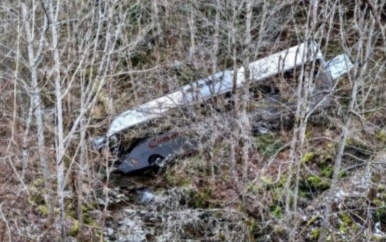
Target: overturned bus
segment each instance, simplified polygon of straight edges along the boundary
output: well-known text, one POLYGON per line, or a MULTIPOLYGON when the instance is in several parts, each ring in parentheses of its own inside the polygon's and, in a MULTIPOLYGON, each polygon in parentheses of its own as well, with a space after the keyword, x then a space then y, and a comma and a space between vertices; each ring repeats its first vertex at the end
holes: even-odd
MULTIPOLYGON (((160 119, 171 114, 170 110, 196 104, 220 95, 230 93, 234 87, 241 88, 246 84, 245 69, 242 67, 235 71, 226 70, 184 86, 179 90, 141 105, 134 109, 128 110, 117 116, 113 121, 105 136, 93 139, 94 147, 99 150, 108 149, 118 157, 113 169, 126 174, 129 173, 148 170, 162 166, 165 161, 169 161, 178 154, 186 154, 196 150, 199 142, 195 139, 181 132, 171 129, 156 135, 152 135, 133 141, 129 147, 122 148, 120 142, 119 135, 142 124, 148 123, 153 120, 160 119)), ((249 64, 249 79, 253 82, 262 82, 281 73, 285 73, 310 63, 318 62, 318 67, 315 84, 312 91, 311 106, 328 106, 330 101, 325 98, 333 87, 333 80, 346 73, 352 68, 352 64, 345 54, 339 55, 326 62, 317 44, 313 43, 304 43, 279 52, 249 64)), ((288 102, 285 109, 295 111, 294 101, 283 100, 279 94, 270 95, 259 101, 261 105, 257 105, 264 108, 258 108, 252 112, 254 127, 258 133, 264 133, 266 128, 260 124, 273 122, 280 111, 275 108, 265 108, 270 106, 282 107, 283 102, 288 102)))

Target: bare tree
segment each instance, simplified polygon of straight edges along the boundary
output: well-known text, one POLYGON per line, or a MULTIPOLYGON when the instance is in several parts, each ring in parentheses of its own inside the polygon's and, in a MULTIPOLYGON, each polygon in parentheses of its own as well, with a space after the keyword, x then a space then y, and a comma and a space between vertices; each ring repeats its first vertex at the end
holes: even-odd
POLYGON ((44 179, 46 194, 46 203, 49 209, 49 218, 48 223, 52 223, 54 220, 54 208, 52 190, 52 183, 47 161, 47 155, 44 131, 43 114, 41 96, 41 91, 38 82, 38 67, 41 61, 43 49, 45 45, 45 33, 48 27, 48 20, 46 16, 43 17, 43 24, 40 26, 35 26, 36 19, 34 19, 38 5, 34 5, 29 9, 26 4, 21 3, 22 16, 28 51, 29 68, 31 77, 31 91, 30 95, 35 115, 37 126, 38 143, 40 160, 44 179), (37 39, 35 30, 40 32, 40 39, 37 39), (32 20, 33 26, 29 25, 32 20))

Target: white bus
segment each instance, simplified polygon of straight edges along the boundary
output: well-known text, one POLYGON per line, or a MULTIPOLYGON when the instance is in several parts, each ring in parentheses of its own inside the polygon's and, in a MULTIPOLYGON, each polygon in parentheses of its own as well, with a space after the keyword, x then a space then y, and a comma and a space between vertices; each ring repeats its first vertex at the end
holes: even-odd
MULTIPOLYGON (((130 129, 153 120, 163 118, 169 115, 171 110, 180 107, 187 106, 203 102, 209 99, 232 91, 235 72, 230 70, 226 70, 205 78, 201 79, 191 84, 184 86, 179 90, 141 105, 135 109, 127 110, 116 117, 111 124, 105 136, 97 138, 93 140, 94 146, 99 150, 105 148, 106 144, 110 142, 110 148, 117 149, 117 135, 130 129)), ((250 78, 253 82, 262 81, 265 79, 290 70, 314 61, 318 61, 320 66, 323 68, 322 75, 325 75, 325 80, 331 81, 346 73, 352 68, 352 64, 347 56, 343 54, 336 57, 329 61, 325 61, 317 44, 312 42, 311 44, 304 43, 279 52, 249 64, 250 74, 250 78)), ((115 169, 126 174, 138 171, 148 170, 150 168, 159 166, 166 158, 172 158, 175 154, 191 152, 197 149, 198 142, 181 133, 172 129, 153 137, 148 137, 133 143, 119 159, 118 165, 115 169)), ((243 66, 236 71, 236 88, 242 88, 245 82, 245 71, 243 66)))

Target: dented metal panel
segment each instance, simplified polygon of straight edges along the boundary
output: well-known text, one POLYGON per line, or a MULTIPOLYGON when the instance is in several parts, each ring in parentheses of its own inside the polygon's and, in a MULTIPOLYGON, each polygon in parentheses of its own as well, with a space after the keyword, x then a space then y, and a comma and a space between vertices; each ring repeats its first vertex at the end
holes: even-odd
MULTIPOLYGON (((111 136, 123 130, 159 117, 171 109, 175 108, 182 105, 190 105, 231 91, 233 86, 233 80, 234 72, 229 70, 217 73, 212 76, 199 80, 197 82, 184 86, 180 90, 154 100, 141 105, 137 108, 133 110, 129 110, 116 117, 112 123, 107 133, 107 137, 111 136)), ((312 42, 311 44, 304 43, 279 52, 249 64, 250 74, 251 81, 259 81, 282 72, 286 71, 303 64, 318 59, 324 59, 316 43, 312 42)), ((239 88, 243 86, 245 81, 245 71, 243 66, 237 70, 236 86, 239 88)))

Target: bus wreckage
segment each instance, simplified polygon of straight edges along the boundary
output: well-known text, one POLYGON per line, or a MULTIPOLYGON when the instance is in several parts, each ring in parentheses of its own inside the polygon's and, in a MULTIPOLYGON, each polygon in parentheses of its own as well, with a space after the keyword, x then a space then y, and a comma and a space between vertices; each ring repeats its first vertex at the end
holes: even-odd
MULTIPOLYGON (((230 93, 234 86, 234 80, 237 88, 243 87, 246 82, 244 66, 235 71, 227 70, 223 71, 184 86, 179 90, 141 105, 134 109, 128 110, 117 116, 112 122, 105 136, 93 139, 94 147, 98 150, 108 149, 113 153, 121 150, 118 135, 145 123, 168 116, 171 110, 203 102, 217 96, 230 93)), ((333 88, 333 80, 348 72, 353 65, 344 53, 328 61, 325 60, 317 44, 313 42, 309 44, 304 43, 276 53, 249 64, 250 76, 249 81, 254 82, 262 82, 279 74, 288 72, 311 63, 318 63, 313 86, 310 105, 316 107, 329 107, 331 99, 326 98, 333 88)), ((169 160, 177 154, 188 153, 198 149, 198 141, 174 130, 169 130, 154 136, 146 137, 133 143, 130 147, 127 147, 117 155, 117 160, 111 171, 118 171, 126 174, 141 171, 149 170, 162 166, 163 162, 169 160)), ((282 99, 280 94, 268 95, 260 101, 259 107, 275 106, 277 108, 258 108, 252 112, 251 119, 255 133, 265 133, 268 129, 263 125, 276 121, 280 115, 280 105, 282 110, 284 102, 285 109, 296 112, 295 100, 289 101, 282 99)))

